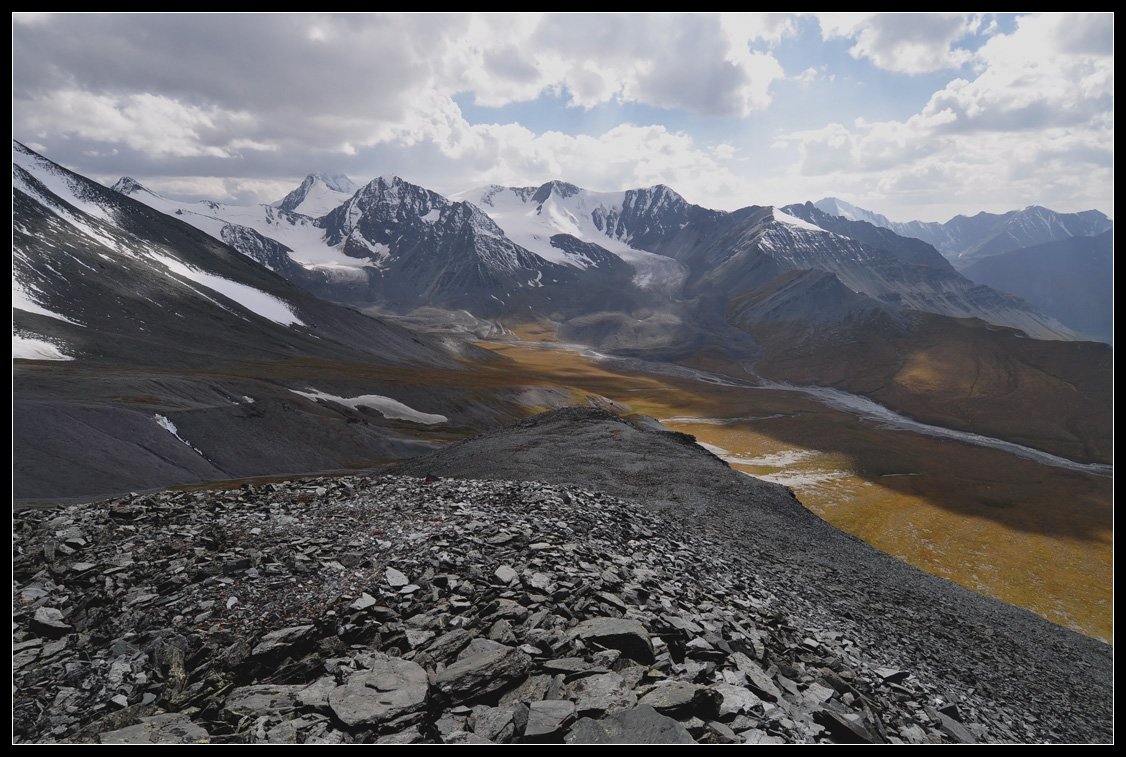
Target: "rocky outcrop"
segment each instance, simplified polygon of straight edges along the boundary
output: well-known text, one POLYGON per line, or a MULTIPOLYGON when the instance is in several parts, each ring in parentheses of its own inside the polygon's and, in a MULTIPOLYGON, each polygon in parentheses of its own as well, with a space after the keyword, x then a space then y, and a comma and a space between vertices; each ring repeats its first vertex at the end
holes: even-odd
POLYGON ((951 698, 911 671, 881 667, 878 652, 813 619, 786 614, 771 588, 773 567, 706 538, 678 519, 597 492, 541 484, 387 477, 322 479, 219 492, 168 492, 52 511, 26 511, 15 516, 14 737, 24 741, 130 743, 238 742, 306 743, 525 742, 626 743, 871 741, 934 743, 1044 738, 1032 720, 1003 724, 971 697, 951 698))

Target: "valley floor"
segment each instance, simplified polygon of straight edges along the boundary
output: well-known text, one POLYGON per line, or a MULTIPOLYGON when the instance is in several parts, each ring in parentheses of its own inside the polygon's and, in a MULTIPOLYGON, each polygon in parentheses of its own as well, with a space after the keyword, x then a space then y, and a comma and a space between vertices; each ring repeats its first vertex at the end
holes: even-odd
POLYGON ((512 383, 569 388, 577 400, 593 393, 660 420, 669 428, 689 433, 740 471, 791 487, 806 506, 834 525, 915 566, 973 590, 1031 610, 1052 621, 1105 641, 1112 639, 1112 477, 1048 466, 1001 451, 879 426, 794 393, 730 386, 683 377, 637 373, 572 352, 526 342, 488 341, 480 344, 511 360, 502 370, 512 383))

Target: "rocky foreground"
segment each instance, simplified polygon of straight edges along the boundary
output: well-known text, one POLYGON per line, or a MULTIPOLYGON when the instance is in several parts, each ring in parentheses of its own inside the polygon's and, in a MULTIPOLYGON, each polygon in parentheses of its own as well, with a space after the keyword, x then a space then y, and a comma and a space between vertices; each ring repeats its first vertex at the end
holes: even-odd
MULTIPOLYGON (((557 413, 418 464, 463 467, 500 449, 552 451, 545 439, 580 450, 585 435, 618 437, 617 456, 603 455, 606 466, 632 465, 630 501, 576 485, 395 476, 311 479, 222 491, 165 492, 55 510, 19 512, 14 520, 14 739, 24 742, 502 743, 1043 742, 1110 741, 1109 648, 908 568, 829 528, 798 505, 785 490, 736 474, 684 438, 603 413, 557 413), (680 486, 662 488, 663 509, 648 509, 638 493, 650 484, 632 456, 658 452, 650 470, 672 470, 680 486), (740 511, 722 500, 723 486, 744 494, 740 511), (687 491, 704 492, 711 505, 676 501, 687 491), (711 493, 692 476, 707 474, 711 493)), ((524 451, 493 458, 500 469, 518 464, 524 451)))

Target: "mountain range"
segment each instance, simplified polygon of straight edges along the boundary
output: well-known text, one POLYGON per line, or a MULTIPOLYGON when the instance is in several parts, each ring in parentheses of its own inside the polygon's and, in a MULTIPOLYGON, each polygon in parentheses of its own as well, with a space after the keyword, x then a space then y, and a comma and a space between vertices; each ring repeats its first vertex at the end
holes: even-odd
POLYGON ((742 378, 796 379, 864 394, 922 420, 990 434, 1086 460, 1107 460, 1111 433, 1099 410, 1109 402, 1109 354, 1077 340, 1079 334, 1026 302, 965 278, 934 247, 866 222, 833 216, 808 203, 781 208, 752 206, 728 213, 692 205, 666 185, 601 194, 556 180, 536 187, 487 187, 447 197, 395 177, 381 177, 358 187, 347 177, 312 174, 277 204, 248 206, 171 200, 126 177, 107 190, 14 142, 14 355, 34 362, 16 365, 16 415, 37 433, 17 434, 28 484, 16 486, 22 495, 76 491, 97 477, 98 463, 69 483, 45 473, 77 443, 77 428, 93 414, 113 419, 102 445, 87 446, 82 455, 115 460, 102 486, 137 486, 186 478, 233 477, 285 465, 339 467, 359 458, 402 456, 483 423, 520 417, 529 387, 499 387, 491 380, 471 404, 458 394, 456 374, 481 376, 493 358, 458 336, 545 324, 557 337, 624 356, 707 366, 742 378), (958 357, 930 365, 922 381, 918 362, 933 349, 958 357), (240 419, 269 416, 266 443, 240 419), (978 375, 999 377, 964 392, 966 364, 978 375), (192 450, 205 438, 226 452, 204 455, 192 450), (1028 403, 1046 403, 1049 410, 1025 419, 1028 403), (127 388, 100 383, 110 367, 127 388), (120 445, 122 439, 144 439, 140 450, 120 445))
POLYGON ((980 259, 963 269, 964 275, 977 282, 1016 295, 1078 332, 1103 342, 1113 343, 1113 292, 1114 288, 1113 231, 1107 230, 1096 236, 1078 236, 1043 243, 980 259))
POLYGON ((914 221, 901 223, 835 198, 826 198, 812 204, 811 212, 819 212, 821 226, 863 239, 895 239, 894 245, 910 245, 920 253, 933 245, 970 280, 1019 297, 1082 336, 1110 343, 1113 338, 1113 306, 1112 221, 1099 211, 1060 213, 1036 206, 1001 214, 980 213, 972 217, 958 216, 943 224, 914 221))
POLYGON ((409 378, 429 370, 435 375, 462 372, 464 356, 481 352, 466 344, 450 345, 395 324, 317 298, 205 232, 60 167, 18 144, 13 146, 13 320, 14 390, 15 497, 22 498, 64 497, 191 481, 223 479, 283 469, 337 468, 374 458, 393 459, 418 453, 461 428, 511 417, 519 405, 496 394, 480 397, 442 381, 420 383, 409 378))
POLYGON ((487 187, 448 199, 396 177, 376 179, 318 218, 293 211, 305 196, 327 197, 336 190, 312 174, 278 206, 230 206, 217 203, 179 203, 162 198, 127 177, 115 185, 120 191, 215 235, 321 297, 362 306, 379 305, 403 312, 425 305, 469 310, 485 315, 524 313, 565 321, 599 312, 616 313, 651 307, 698 308, 700 299, 723 298, 764 284, 788 270, 820 270, 831 274, 856 295, 892 310, 912 309, 959 317, 972 317, 1015 328, 1037 338, 1073 338, 1078 335, 1015 298, 972 284, 933 251, 910 249, 911 243, 893 235, 862 237, 824 228, 782 209, 752 206, 729 214, 691 205, 665 185, 616 193, 591 192, 560 181, 525 188, 487 187))
MULTIPOLYGON (((1110 647, 950 581, 1103 637, 1104 577, 1113 453, 1112 351, 1032 305, 1046 294, 1030 284, 1025 301, 969 279, 930 243, 808 204, 720 212, 691 204, 665 185, 603 194, 558 181, 530 187, 487 187, 448 197, 391 176, 356 185, 344 176, 312 174, 274 205, 173 201, 127 177, 108 188, 13 143, 13 272, 14 718, 20 740, 353 742, 400 741, 940 742, 1106 740, 1111 732, 1110 647), (791 474, 849 481, 826 511, 799 502, 789 482, 744 469, 785 459, 791 474), (716 431, 713 447, 664 427, 686 421, 716 431), (893 533, 911 548, 882 554, 860 540, 893 533), (818 516, 873 522, 842 533, 818 516), (838 467, 805 470, 812 454, 838 467)), ((1025 259, 1067 271, 1089 236, 982 258, 1011 289, 1025 259)))
POLYGON ((1091 210, 1074 213, 1059 213, 1040 206, 1030 206, 1001 214, 982 212, 972 216, 959 215, 943 223, 914 221, 894 222, 882 215, 831 197, 817 201, 814 206, 825 213, 852 221, 862 221, 893 231, 901 236, 918 239, 931 244, 961 269, 979 259, 1045 243, 1077 237, 1093 237, 1108 231, 1112 226, 1110 219, 1100 211, 1091 210))

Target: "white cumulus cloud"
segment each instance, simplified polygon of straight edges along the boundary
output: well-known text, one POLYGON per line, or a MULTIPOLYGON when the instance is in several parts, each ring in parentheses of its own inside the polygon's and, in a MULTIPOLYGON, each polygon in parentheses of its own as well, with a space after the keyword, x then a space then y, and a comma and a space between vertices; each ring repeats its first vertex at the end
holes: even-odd
POLYGON ((818 16, 824 39, 847 38, 855 41, 849 52, 854 57, 867 59, 880 68, 900 73, 915 74, 959 67, 970 60, 972 55, 968 50, 956 48, 953 44, 978 27, 978 19, 960 14, 923 13, 825 13, 818 16))
MULTIPOLYGON (((972 56, 976 76, 955 78, 934 94, 917 114, 902 120, 831 123, 819 128, 786 133, 774 141, 776 149, 796 151, 794 187, 827 187, 853 198, 904 220, 912 216, 945 221, 951 208, 968 206, 997 211, 1035 203, 1066 210, 1104 207, 1113 195, 1113 67, 1107 14, 1079 15, 1046 14, 1019 17, 1012 33, 994 35, 972 56)), ((869 21, 853 19, 847 22, 862 27, 869 21)))

